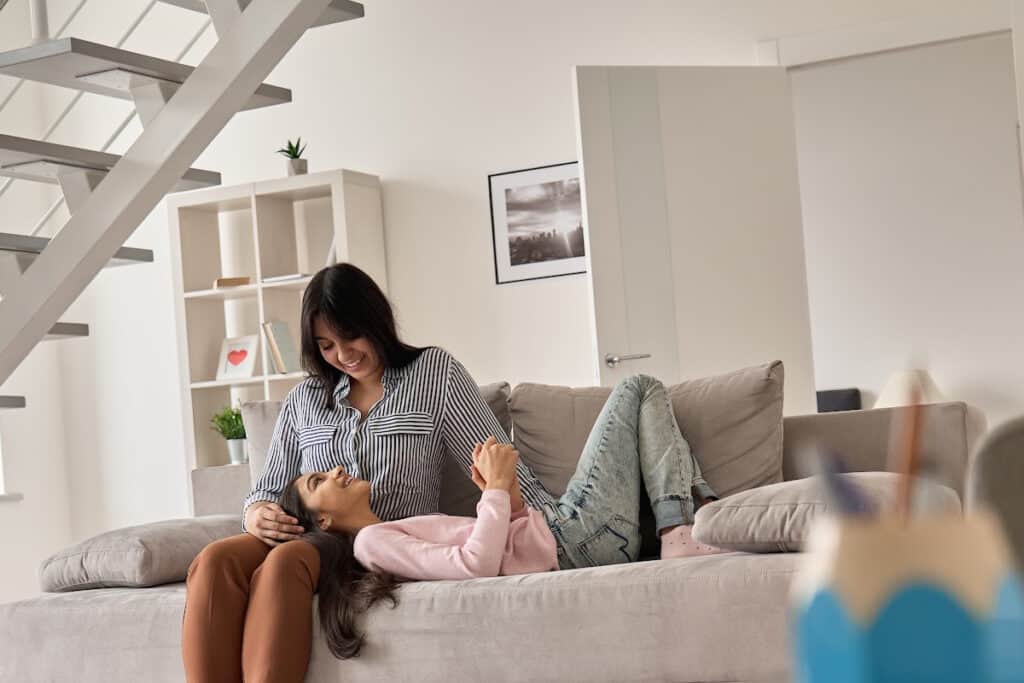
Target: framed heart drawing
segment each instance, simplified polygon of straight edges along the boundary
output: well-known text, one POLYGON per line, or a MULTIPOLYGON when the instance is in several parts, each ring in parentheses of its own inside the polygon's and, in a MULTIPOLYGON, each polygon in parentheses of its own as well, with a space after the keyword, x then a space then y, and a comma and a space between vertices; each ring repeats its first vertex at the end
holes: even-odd
POLYGON ((258 335, 243 336, 223 339, 216 375, 217 380, 248 378, 253 376, 258 348, 258 335))

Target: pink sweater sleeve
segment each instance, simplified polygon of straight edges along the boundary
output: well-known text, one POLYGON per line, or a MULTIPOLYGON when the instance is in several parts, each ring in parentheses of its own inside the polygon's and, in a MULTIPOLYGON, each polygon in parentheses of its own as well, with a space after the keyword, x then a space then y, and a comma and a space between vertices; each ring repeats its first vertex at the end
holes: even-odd
MULTIPOLYGON (((458 545, 430 542, 396 529, 371 526, 356 536, 356 554, 367 568, 414 580, 462 579, 498 576, 510 527, 511 508, 509 494, 499 490, 485 490, 477 507, 477 518, 467 539, 458 545)), ((438 514, 436 523, 445 525, 447 517, 438 514)))

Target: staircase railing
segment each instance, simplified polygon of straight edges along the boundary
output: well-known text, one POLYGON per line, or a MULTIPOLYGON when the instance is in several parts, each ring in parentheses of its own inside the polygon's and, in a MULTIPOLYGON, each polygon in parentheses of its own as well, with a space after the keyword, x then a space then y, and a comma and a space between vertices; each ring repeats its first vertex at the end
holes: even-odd
MULTIPOLYGON (((115 47, 121 48, 135 32, 152 10, 159 0, 151 0, 124 32, 120 39, 115 43, 115 47)), ((65 106, 56 119, 48 128, 41 139, 48 140, 84 95, 85 91, 79 91, 65 106)), ((29 234, 34 237, 39 234, 53 216, 67 202, 62 194, 42 215, 29 234)), ((192 48, 212 24, 212 20, 207 18, 180 52, 175 56, 174 61, 180 61, 192 48)), ((134 110, 127 115, 100 149, 105 152, 116 140, 136 115, 134 110)), ((90 0, 80 0, 57 31, 59 38, 90 0)), ((0 115, 27 79, 22 78, 18 80, 12 89, 0 104, 0 115)), ((18 179, 14 178, 7 178, 0 186, 0 198, 2 198, 9 188, 18 179)))
MULTIPOLYGON (((151 107, 143 119, 144 131, 100 182, 94 172, 83 173, 80 187, 86 190, 67 223, 47 245, 30 268, 23 273, 13 294, 0 300, 0 383, 4 382, 139 225, 142 220, 183 175, 234 114, 246 107, 266 77, 302 35, 322 18, 333 0, 253 0, 242 12, 235 0, 209 0, 210 13, 220 36, 216 44, 179 87, 147 89, 146 96, 166 96, 161 107, 151 107)), ((362 16, 361 6, 349 3, 355 10, 346 10, 345 19, 362 16)))

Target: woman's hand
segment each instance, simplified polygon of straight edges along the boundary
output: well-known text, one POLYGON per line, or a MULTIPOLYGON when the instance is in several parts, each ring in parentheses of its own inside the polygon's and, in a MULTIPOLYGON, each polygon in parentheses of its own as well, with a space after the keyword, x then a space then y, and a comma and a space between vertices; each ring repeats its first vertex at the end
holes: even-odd
POLYGON ((264 502, 253 503, 245 512, 245 528, 248 533, 255 536, 268 545, 272 547, 287 541, 299 538, 304 531, 302 527, 297 525, 298 520, 284 512, 278 503, 264 502))
POLYGON ((512 488, 517 484, 516 467, 519 455, 517 450, 511 445, 498 443, 495 437, 491 437, 482 444, 478 444, 473 453, 474 464, 471 470, 471 477, 481 490, 490 489, 497 489, 511 492, 512 488))
MULTIPOLYGON (((487 482, 481 474, 477 467, 476 462, 483 446, 477 442, 472 455, 474 464, 471 467, 471 478, 481 491, 487 490, 487 482)), ((520 487, 517 475, 515 480, 510 490, 511 513, 515 513, 521 511, 525 506, 521 493, 520 487)))

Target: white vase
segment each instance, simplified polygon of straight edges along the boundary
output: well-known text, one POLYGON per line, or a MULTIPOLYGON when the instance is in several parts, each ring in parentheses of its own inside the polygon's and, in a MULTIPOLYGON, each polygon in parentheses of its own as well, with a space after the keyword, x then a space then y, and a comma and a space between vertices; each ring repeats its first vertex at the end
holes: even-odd
POLYGON ((244 464, 248 462, 248 458, 246 452, 246 439, 230 439, 226 440, 231 464, 244 464))
POLYGON ((307 173, 307 160, 300 158, 288 158, 287 175, 289 176, 302 175, 307 173))

